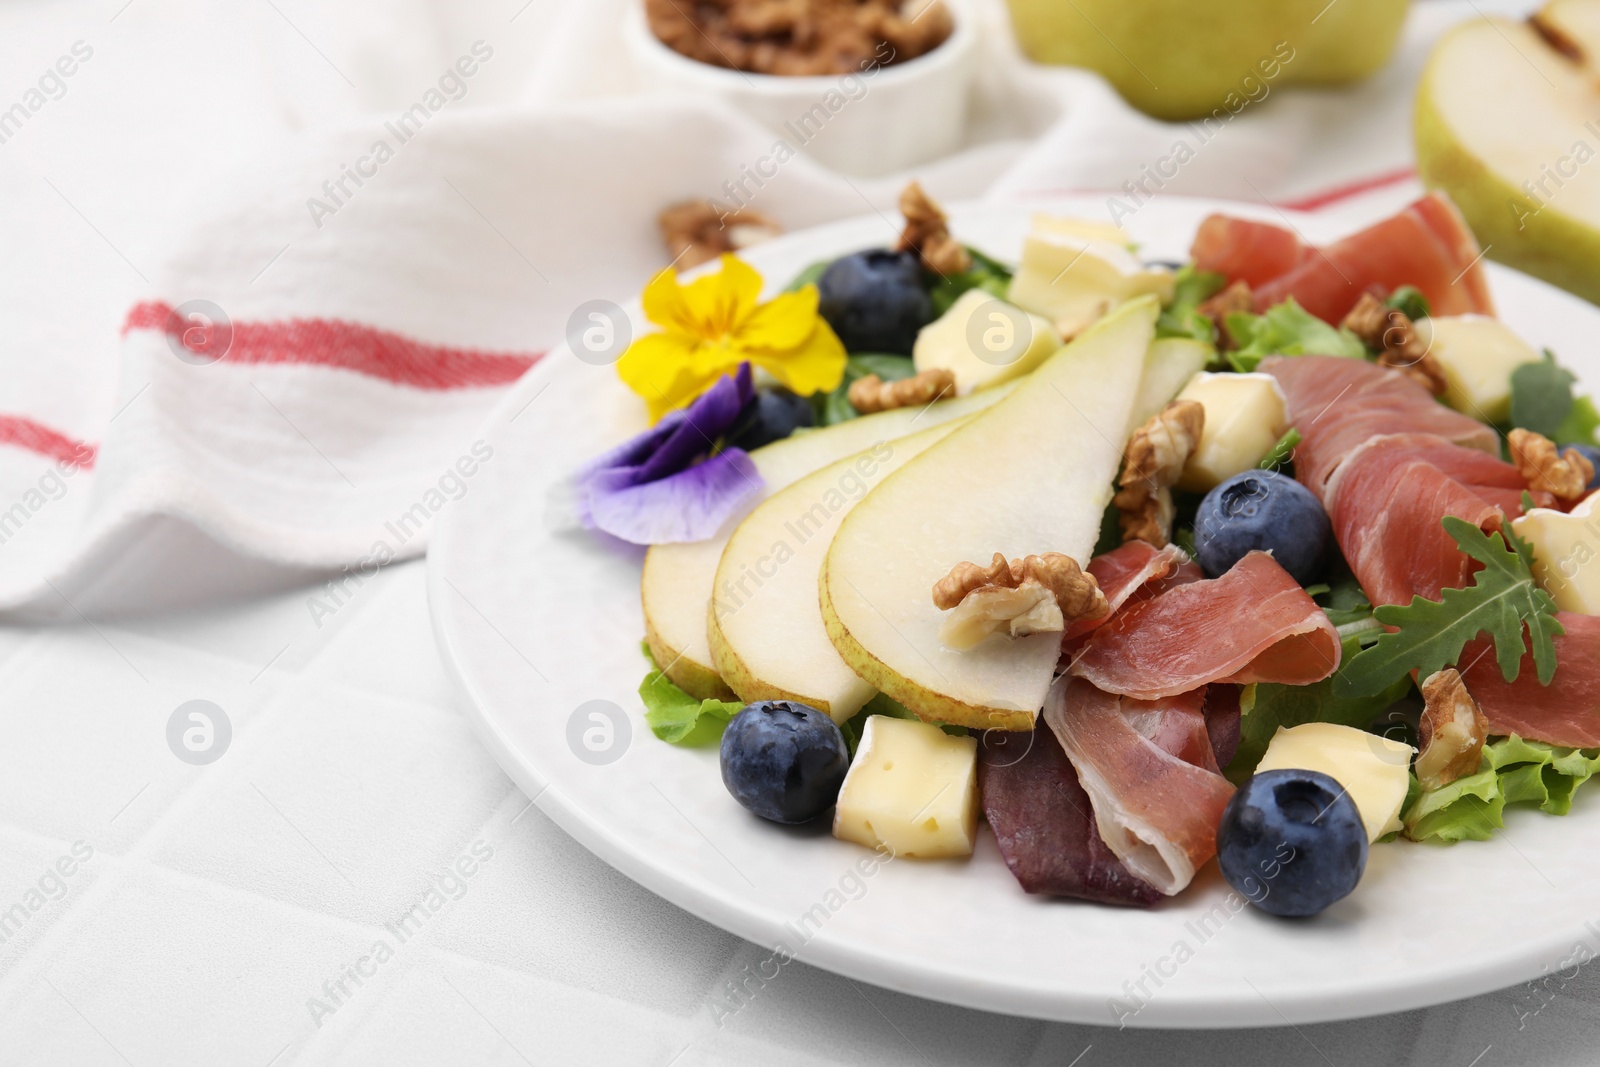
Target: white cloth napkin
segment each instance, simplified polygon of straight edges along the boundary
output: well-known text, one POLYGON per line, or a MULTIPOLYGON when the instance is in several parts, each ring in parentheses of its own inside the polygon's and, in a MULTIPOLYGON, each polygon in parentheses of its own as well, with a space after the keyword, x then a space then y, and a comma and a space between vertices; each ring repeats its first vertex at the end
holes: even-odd
MULTIPOLYGON (((457 7, 393 0, 326 12, 270 4, 231 20, 197 9, 189 26, 137 5, 75 36, 30 7, 2 48, 23 56, 15 70, 49 69, 59 54, 80 57, 60 99, 50 98, 0 149, 0 226, 8 237, 0 306, 9 341, 0 346, 0 608, 67 616, 217 596, 304 577, 304 569, 360 571, 422 552, 433 516, 472 486, 475 426, 514 377, 561 339, 569 314, 587 299, 629 300, 666 259, 653 219, 668 202, 711 196, 771 144, 770 135, 731 109, 698 98, 636 95, 615 28, 623 0, 562 4, 538 0, 512 15, 482 0, 457 7), (174 84, 203 76, 245 88, 198 100, 174 84), (231 45, 251 45, 260 73, 241 79, 225 57, 231 45), (102 135, 121 149, 93 165, 84 145, 102 135)), ((984 51, 965 150, 917 171, 936 198, 1022 202, 1044 192, 1117 190, 1185 142, 1194 154, 1161 191, 1348 209, 1373 189, 1353 218, 1412 196, 1405 98, 1428 41, 1461 11, 1430 4, 1417 10, 1398 61, 1374 80, 1347 92, 1276 90, 1202 144, 1195 127, 1157 123, 1130 109, 1093 74, 1028 65, 1012 45, 1001 5, 979 3, 984 51)), ((783 168, 751 205, 792 229, 891 206, 905 175, 869 182, 831 173, 802 158, 783 168)))

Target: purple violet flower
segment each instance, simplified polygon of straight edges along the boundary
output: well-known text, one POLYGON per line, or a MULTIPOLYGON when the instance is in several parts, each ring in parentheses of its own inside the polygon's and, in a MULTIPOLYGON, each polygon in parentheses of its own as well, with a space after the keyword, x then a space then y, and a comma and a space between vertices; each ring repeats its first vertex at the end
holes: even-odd
POLYGON ((731 428, 754 395, 750 363, 742 364, 734 377, 724 376, 687 408, 668 413, 653 427, 588 464, 575 476, 580 523, 637 545, 700 541, 714 536, 724 523, 758 496, 765 486, 749 454, 738 448, 726 448, 712 455, 714 444, 731 428))

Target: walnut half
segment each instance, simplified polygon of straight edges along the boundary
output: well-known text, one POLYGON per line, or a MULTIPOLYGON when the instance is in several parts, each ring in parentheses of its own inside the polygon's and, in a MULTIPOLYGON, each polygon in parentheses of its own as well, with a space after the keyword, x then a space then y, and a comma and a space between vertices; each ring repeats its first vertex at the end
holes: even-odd
POLYGON ((1353 332, 1368 348, 1378 351, 1378 364, 1399 370, 1426 387, 1435 396, 1443 395, 1447 388, 1447 381, 1440 365, 1417 335, 1412 320, 1400 310, 1390 308, 1371 293, 1364 293, 1356 305, 1346 316, 1340 326, 1353 332))
POLYGON ((1554 443, 1538 433, 1520 428, 1510 430, 1508 441, 1513 460, 1529 488, 1549 491, 1560 500, 1570 503, 1580 500, 1587 494, 1587 486, 1594 474, 1594 468, 1590 461, 1575 449, 1569 448, 1560 454, 1554 443))
POLYGON ((663 242, 677 267, 684 270, 715 259, 725 253, 737 251, 780 235, 783 231, 773 220, 748 208, 722 212, 707 201, 695 200, 673 204, 659 214, 658 223, 663 242))
POLYGON ((953 372, 947 369, 939 368, 926 370, 910 377, 886 383, 878 375, 867 375, 853 382, 847 391, 847 400, 863 415, 900 407, 927 404, 944 397, 955 396, 955 380, 953 372))
POLYGON ((1205 408, 1199 401, 1177 400, 1170 403, 1135 432, 1126 448, 1124 465, 1113 501, 1121 513, 1119 520, 1124 540, 1144 540, 1159 549, 1169 543, 1175 509, 1170 488, 1177 482, 1188 459, 1198 445, 1204 428, 1205 408))
POLYGON ((941 626, 940 639, 946 646, 960 650, 972 649, 994 633, 1004 632, 1015 638, 1041 632, 1063 632, 1069 622, 1102 617, 1109 612, 1109 604, 1093 576, 1082 570, 1074 559, 1062 553, 1031 555, 1010 562, 998 551, 987 568, 968 562, 960 563, 932 587, 935 607, 952 612, 941 626))
POLYGON ((899 206, 906 223, 895 247, 896 251, 917 250, 926 268, 945 277, 967 271, 972 265, 971 256, 964 247, 951 236, 945 214, 927 195, 918 182, 913 179, 900 194, 899 206))
POLYGON ((1420 754, 1415 761, 1414 770, 1423 789, 1433 790, 1478 770, 1488 726, 1477 704, 1468 692, 1458 671, 1450 668, 1435 673, 1423 680, 1420 687, 1426 705, 1419 726, 1420 754))

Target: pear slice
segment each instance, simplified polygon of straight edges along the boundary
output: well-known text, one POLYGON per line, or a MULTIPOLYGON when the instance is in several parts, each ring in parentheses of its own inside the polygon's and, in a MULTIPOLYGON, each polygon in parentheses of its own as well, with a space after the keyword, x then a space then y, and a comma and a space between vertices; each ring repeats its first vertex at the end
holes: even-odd
POLYGON ((846 514, 881 480, 962 424, 959 419, 889 442, 884 442, 813 473, 766 499, 736 528, 724 551, 716 575, 708 635, 715 669, 741 700, 795 700, 821 710, 841 724, 852 716, 877 692, 850 669, 830 642, 818 599, 818 576, 829 545, 846 514))
POLYGON ((1214 354, 1214 349, 1208 344, 1189 338, 1160 338, 1151 343, 1126 435, 1130 436, 1152 416, 1161 411, 1195 375, 1203 370, 1214 354))
POLYGON ((1043 633, 1019 638, 997 637, 967 652, 945 648, 937 636, 943 616, 932 601, 932 586, 960 562, 988 560, 997 551, 1011 558, 1054 550, 1086 563, 1092 552, 1126 440, 1159 310, 1157 299, 1147 296, 1128 301, 1051 358, 999 403, 965 423, 883 480, 846 516, 829 548, 818 584, 829 636, 843 658, 862 679, 925 719, 984 729, 1031 730, 1060 656, 1060 634, 1043 633))
MULTIPOLYGON (((728 540, 743 516, 732 518, 715 537, 703 541, 652 546, 646 553, 640 582, 647 644, 654 658, 671 680, 697 699, 734 699, 735 693, 722 681, 713 663, 706 628, 717 566, 728 540)), ((920 407, 895 409, 804 432, 752 451, 751 456, 763 479, 768 497, 821 467, 857 453, 880 441, 888 441, 988 407, 1006 395, 1002 388, 920 407)))
POLYGON ((1600 0, 1559 0, 1546 6, 1531 24, 1491 16, 1467 21, 1444 36, 1431 55, 1419 87, 1415 117, 1418 168, 1426 185, 1448 191, 1490 256, 1595 301, 1600 301, 1600 110, 1600 0))

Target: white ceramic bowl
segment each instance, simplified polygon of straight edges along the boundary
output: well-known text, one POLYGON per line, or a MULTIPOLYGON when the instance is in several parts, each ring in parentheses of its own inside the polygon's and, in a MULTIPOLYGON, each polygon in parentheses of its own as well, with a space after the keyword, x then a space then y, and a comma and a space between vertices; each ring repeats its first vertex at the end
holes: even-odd
POLYGON ((649 29, 642 0, 628 4, 622 33, 644 87, 659 91, 680 91, 722 99, 767 127, 773 134, 826 167, 856 176, 877 177, 912 168, 956 150, 966 128, 968 97, 975 66, 977 35, 971 13, 960 3, 944 0, 953 17, 952 35, 926 55, 856 75, 794 77, 746 73, 699 62, 668 48, 649 29))

